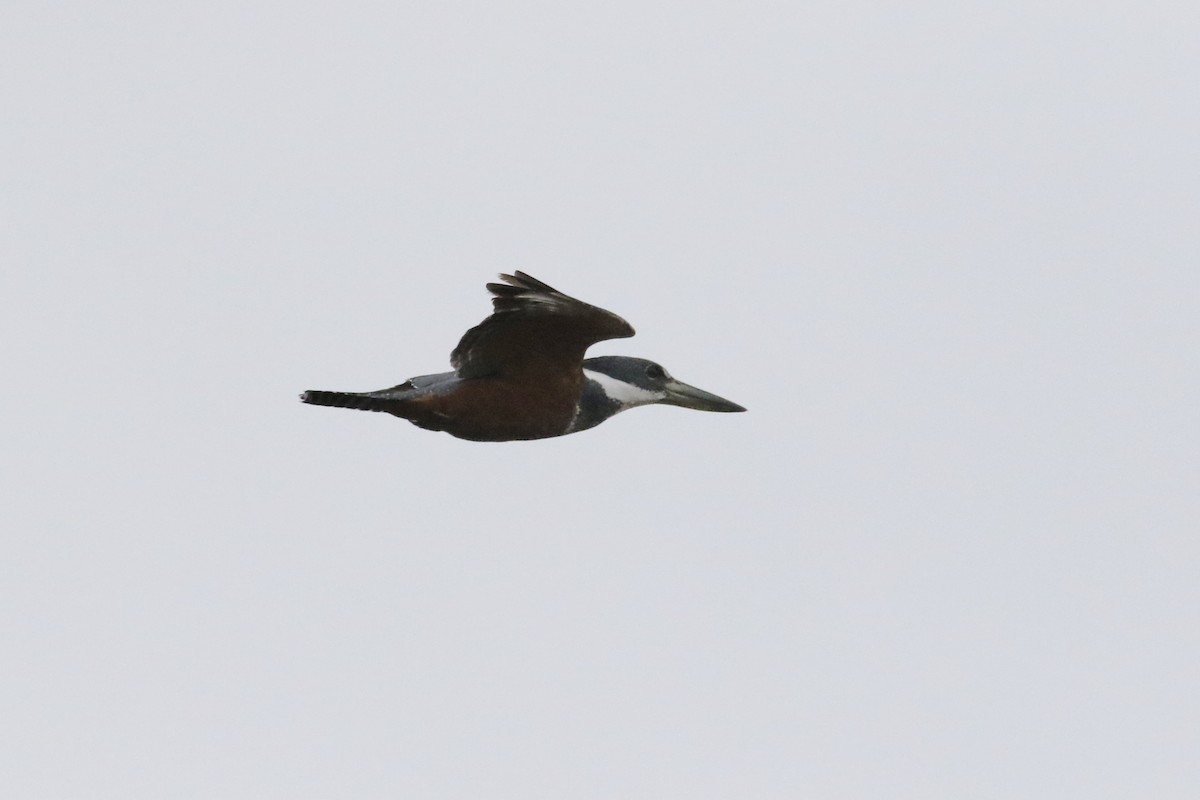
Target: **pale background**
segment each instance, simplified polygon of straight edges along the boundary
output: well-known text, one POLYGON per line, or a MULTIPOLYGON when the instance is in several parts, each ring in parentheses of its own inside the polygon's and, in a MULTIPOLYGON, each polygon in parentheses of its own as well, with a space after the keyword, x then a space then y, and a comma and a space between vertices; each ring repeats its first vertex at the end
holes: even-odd
POLYGON ((2 428, 0 788, 10 798, 1200 798, 1200 258, 1200 9, 1192 2, 449 3, 27 2, 6 2, 0 32, 2 428), (375 389, 443 368, 459 335, 489 311, 483 283, 514 267, 627 317, 641 333, 592 351, 653 357, 681 378, 748 406, 742 416, 641 408, 576 437, 504 445, 465 443, 384 416, 299 405, 304 388, 375 389))

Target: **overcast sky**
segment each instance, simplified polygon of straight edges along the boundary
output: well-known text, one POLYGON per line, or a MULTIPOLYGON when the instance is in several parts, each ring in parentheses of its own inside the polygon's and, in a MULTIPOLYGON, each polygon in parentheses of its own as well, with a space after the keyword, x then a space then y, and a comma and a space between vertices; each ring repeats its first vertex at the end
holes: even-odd
POLYGON ((0 395, 0 785, 11 798, 293 799, 1186 798, 1200 797, 1200 9, 1188 2, 385 3, 231 2, 15 3, 0 26, 0 326, 5 380, 0 395), (467 443, 382 415, 300 405, 303 389, 373 390, 445 368, 458 336, 490 311, 483 283, 516 268, 627 318, 640 333, 592 350, 654 358, 678 377, 749 407, 744 415, 638 408, 578 436, 510 444, 467 443))

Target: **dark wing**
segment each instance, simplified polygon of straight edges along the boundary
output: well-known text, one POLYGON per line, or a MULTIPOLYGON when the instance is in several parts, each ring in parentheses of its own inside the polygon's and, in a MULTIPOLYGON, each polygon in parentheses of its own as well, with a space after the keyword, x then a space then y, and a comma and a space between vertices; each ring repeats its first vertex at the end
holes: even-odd
POLYGON ((451 355, 451 363, 461 378, 471 378, 493 375, 568 374, 580 370, 585 351, 591 345, 602 340, 633 336, 635 331, 625 320, 612 313, 570 297, 520 271, 512 275, 499 275, 508 285, 488 282, 487 288, 493 295, 494 313, 478 325, 466 332, 451 355))

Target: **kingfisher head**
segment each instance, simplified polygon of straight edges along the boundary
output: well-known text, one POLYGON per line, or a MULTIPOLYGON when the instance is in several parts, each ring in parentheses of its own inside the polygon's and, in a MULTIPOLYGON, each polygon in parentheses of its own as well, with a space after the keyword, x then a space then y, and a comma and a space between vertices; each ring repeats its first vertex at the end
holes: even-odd
POLYGON ((665 404, 706 411, 727 412, 746 411, 744 407, 716 395, 677 380, 659 364, 646 359, 620 356, 603 356, 583 360, 585 383, 576 419, 572 426, 572 431, 587 429, 626 409, 649 404, 665 404))

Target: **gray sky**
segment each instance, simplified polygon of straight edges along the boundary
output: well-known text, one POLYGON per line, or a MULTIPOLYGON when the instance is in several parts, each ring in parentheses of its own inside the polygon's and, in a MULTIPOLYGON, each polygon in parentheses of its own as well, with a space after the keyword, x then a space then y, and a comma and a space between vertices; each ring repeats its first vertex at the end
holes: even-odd
POLYGON ((1200 13, 1192 3, 518 3, 15 3, 0 29, 2 427, 0 785, 19 798, 1192 798, 1200 795, 1199 272, 1200 13), (465 443, 379 415, 299 405, 302 389, 375 389, 443 368, 459 335, 489 312, 483 283, 515 267, 629 319, 640 334, 592 350, 652 357, 683 379, 748 406, 741 416, 639 408, 579 436, 504 445, 465 443))

